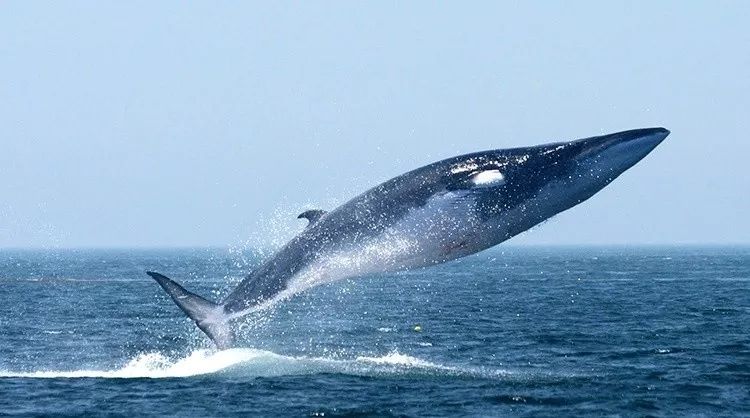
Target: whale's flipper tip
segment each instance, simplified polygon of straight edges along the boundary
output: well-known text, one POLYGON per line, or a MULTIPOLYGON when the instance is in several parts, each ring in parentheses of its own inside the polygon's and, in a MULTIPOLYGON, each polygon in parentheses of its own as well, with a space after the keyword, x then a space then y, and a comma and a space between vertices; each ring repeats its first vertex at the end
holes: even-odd
POLYGON ((173 300, 197 325, 204 333, 209 336, 219 349, 223 349, 232 348, 234 341, 233 334, 226 317, 223 312, 222 306, 207 300, 200 296, 190 292, 185 289, 175 281, 159 273, 148 271, 146 273, 154 279, 170 296, 173 300))

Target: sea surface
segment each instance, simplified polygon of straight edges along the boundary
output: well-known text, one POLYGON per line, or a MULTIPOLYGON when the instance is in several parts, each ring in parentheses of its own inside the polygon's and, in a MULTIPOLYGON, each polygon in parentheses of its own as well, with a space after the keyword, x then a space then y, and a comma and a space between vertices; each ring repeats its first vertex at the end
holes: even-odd
POLYGON ((0 250, 0 414, 76 414, 204 416, 584 416, 750 416, 750 247, 499 247, 456 262, 404 273, 370 276, 314 288, 242 323, 242 347, 218 352, 144 271, 153 269, 174 278, 196 293, 218 300, 263 258, 251 251, 232 249, 111 250, 0 250))

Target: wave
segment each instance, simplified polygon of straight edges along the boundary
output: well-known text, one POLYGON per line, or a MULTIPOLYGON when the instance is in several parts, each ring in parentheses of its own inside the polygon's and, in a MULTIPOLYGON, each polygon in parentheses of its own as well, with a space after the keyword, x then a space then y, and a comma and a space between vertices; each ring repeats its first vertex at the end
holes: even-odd
POLYGON ((265 377, 327 373, 335 373, 368 376, 427 375, 441 375, 489 378, 500 378, 509 377, 514 374, 505 370, 450 366, 435 363, 393 351, 385 355, 376 357, 361 356, 354 359, 334 359, 321 357, 287 356, 260 349, 238 348, 220 351, 208 350, 197 350, 182 358, 172 359, 158 352, 140 354, 129 361, 124 366, 110 370, 86 370, 56 371, 48 370, 24 372, 0 371, 0 378, 111 378, 116 379, 145 378, 181 378, 217 374, 237 375, 245 377, 265 377))

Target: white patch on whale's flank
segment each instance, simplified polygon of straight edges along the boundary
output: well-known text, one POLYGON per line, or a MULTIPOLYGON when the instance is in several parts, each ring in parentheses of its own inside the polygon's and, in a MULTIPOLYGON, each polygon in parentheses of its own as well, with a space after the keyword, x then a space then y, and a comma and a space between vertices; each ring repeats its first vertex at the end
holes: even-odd
POLYGON ((286 288, 269 299, 243 310, 230 314, 228 319, 236 319, 252 313, 267 310, 280 302, 288 299, 299 293, 316 286, 376 272, 398 271, 404 268, 402 259, 406 257, 411 258, 411 254, 420 250, 418 242, 414 239, 392 231, 386 231, 379 237, 361 245, 348 246, 321 256, 315 261, 290 279, 286 288))
POLYGON ((317 285, 348 278, 378 272, 391 272, 428 265, 427 259, 443 256, 443 242, 457 242, 464 238, 468 231, 473 230, 475 220, 472 215, 475 202, 470 191, 463 190, 437 194, 429 199, 425 205, 413 208, 407 214, 376 237, 367 242, 345 247, 322 256, 296 276, 282 293, 286 292, 290 295, 317 285))
POLYGON ((380 271, 393 271, 402 269, 399 263, 400 258, 419 249, 417 241, 412 238, 386 231, 379 238, 371 240, 362 246, 356 245, 334 252, 322 257, 301 272, 295 279, 291 281, 288 289, 296 293, 317 285, 380 271))
POLYGON ((492 170, 488 170, 482 171, 472 176, 471 180, 474 185, 482 187, 491 186, 498 186, 504 184, 506 180, 504 175, 497 168, 492 170))

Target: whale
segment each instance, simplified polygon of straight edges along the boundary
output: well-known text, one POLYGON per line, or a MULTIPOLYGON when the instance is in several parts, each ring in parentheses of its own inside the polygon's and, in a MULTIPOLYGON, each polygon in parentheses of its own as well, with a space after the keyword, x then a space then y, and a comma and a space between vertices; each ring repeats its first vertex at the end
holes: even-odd
POLYGON ((235 326, 245 315, 265 309, 300 292, 326 283, 377 273, 387 273, 427 267, 471 255, 499 244, 588 199, 646 156, 670 134, 665 128, 644 128, 574 140, 524 147, 483 151, 452 157, 418 168, 379 184, 332 210, 310 209, 297 216, 308 221, 303 230, 251 272, 221 302, 213 302, 187 290, 175 281, 157 272, 147 272, 167 293, 181 310, 222 350, 236 345, 235 326))

